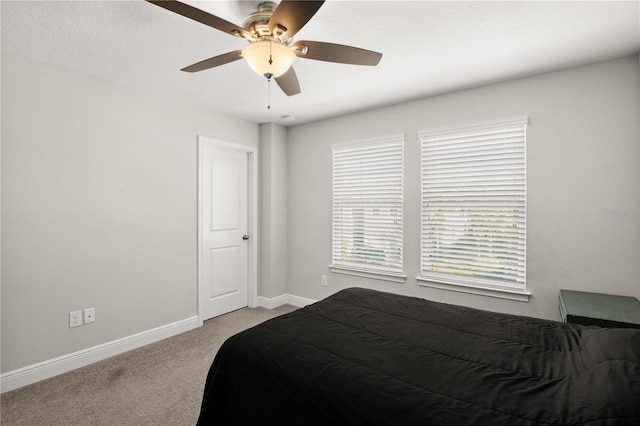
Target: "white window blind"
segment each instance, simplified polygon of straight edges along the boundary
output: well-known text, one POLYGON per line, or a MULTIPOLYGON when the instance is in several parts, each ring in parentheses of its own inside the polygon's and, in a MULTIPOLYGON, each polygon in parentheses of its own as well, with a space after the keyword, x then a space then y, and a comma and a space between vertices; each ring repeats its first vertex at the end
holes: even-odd
POLYGON ((399 275, 403 273, 403 150, 404 136, 400 135, 379 140, 357 143, 333 145, 333 216, 332 267, 363 271, 373 271, 384 274, 399 275))
POLYGON ((527 118, 512 121, 438 132, 420 132, 422 149, 421 278, 428 281, 517 293, 526 293, 525 281, 526 275, 526 132, 527 118))

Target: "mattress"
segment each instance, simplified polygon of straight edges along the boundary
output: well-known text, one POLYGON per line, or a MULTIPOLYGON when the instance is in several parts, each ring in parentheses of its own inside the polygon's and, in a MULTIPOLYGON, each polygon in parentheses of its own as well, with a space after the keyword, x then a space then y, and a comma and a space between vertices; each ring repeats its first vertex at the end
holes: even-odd
POLYGON ((387 425, 640 425, 640 330, 591 327, 487 311, 360 288, 350 288, 339 292, 321 301, 268 321, 231 337, 220 348, 208 373, 198 425, 387 425))

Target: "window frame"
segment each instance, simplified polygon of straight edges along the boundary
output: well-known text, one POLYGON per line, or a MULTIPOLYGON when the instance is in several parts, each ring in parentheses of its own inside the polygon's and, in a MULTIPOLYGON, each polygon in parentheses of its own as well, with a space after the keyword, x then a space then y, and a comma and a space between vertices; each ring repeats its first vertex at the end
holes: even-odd
MULTIPOLYGON (((379 138, 331 144, 332 156, 332 230, 331 263, 329 267, 332 272, 394 282, 404 283, 406 276, 404 269, 404 147, 405 139, 404 134, 396 134, 379 138), (370 166, 371 156, 386 157, 380 150, 399 150, 389 155, 388 159, 393 170, 389 175, 394 180, 391 184, 393 190, 391 200, 383 201, 379 200, 362 207, 365 222, 371 219, 371 211, 366 212, 367 209, 383 208, 380 203, 388 203, 390 209, 397 208, 400 214, 393 217, 400 222, 394 224, 392 234, 386 241, 383 236, 372 232, 361 237, 379 245, 390 241, 390 248, 395 251, 393 259, 397 259, 399 254, 399 262, 395 260, 390 267, 355 261, 345 261, 343 245, 345 235, 352 234, 351 242, 347 237, 347 243, 355 247, 353 227, 343 226, 349 220, 342 211, 356 198, 349 199, 345 189, 345 177, 339 175, 344 172, 344 167, 352 167, 344 162, 347 155, 357 156, 360 150, 362 163, 370 166)), ((373 172, 377 167, 369 172, 376 182, 388 182, 373 172)), ((374 193, 371 199, 390 193, 382 188, 379 193, 374 193)), ((389 259, 389 253, 386 249, 378 247, 377 250, 385 250, 385 260, 389 259)), ((371 261, 371 255, 365 253, 362 259, 371 261)), ((358 187, 362 183, 354 181, 352 187, 358 187)), ((361 232, 366 232, 364 224, 361 232)), ((385 215, 384 219, 392 217, 385 215)))
MULTIPOLYGON (((531 294, 527 289, 526 280, 526 134, 529 117, 518 117, 512 119, 480 123, 465 126, 419 131, 418 136, 420 143, 421 162, 420 169, 421 187, 420 273, 417 278, 419 285, 436 288, 527 302, 531 294), (522 133, 521 155, 509 165, 515 170, 520 169, 520 173, 514 173, 514 178, 522 178, 523 182, 522 195, 515 202, 522 211, 520 220, 524 229, 518 229, 516 243, 508 246, 507 251, 518 251, 517 269, 513 276, 520 275, 523 282, 516 280, 503 280, 481 277, 482 273, 474 270, 462 273, 464 261, 459 261, 460 266, 456 267, 454 257, 450 253, 448 259, 441 247, 443 240, 451 237, 453 225, 446 229, 442 223, 443 233, 433 231, 433 221, 429 222, 427 210, 428 203, 434 203, 435 199, 433 185, 427 190, 425 183, 428 166, 424 163, 443 161, 436 166, 449 167, 440 156, 444 155, 431 148, 427 148, 427 144, 448 139, 459 141, 463 138, 470 137, 473 145, 475 139, 503 129, 517 129, 521 127, 522 133), (439 272, 427 269, 437 269, 426 258, 432 257, 451 261, 455 264, 449 268, 452 272, 439 272), (434 241, 439 241, 440 247, 430 255, 427 248, 434 245, 434 241), (516 161, 522 161, 521 167, 516 165, 516 161), (431 230, 427 231, 427 226, 431 226, 431 230)), ((461 152, 477 154, 473 149, 485 149, 486 143, 478 142, 477 146, 470 148, 468 143, 463 143, 468 151, 461 152)), ((471 181, 480 182, 482 173, 464 179, 471 181)), ((470 204, 460 203, 459 209, 473 210, 470 204)), ((452 156, 451 164, 462 164, 464 160, 459 159, 452 156)), ((450 183, 443 183, 446 192, 450 193, 458 190, 449 188, 450 183)), ((466 223, 470 223, 469 214, 463 213, 461 215, 466 223)), ((481 249, 470 255, 475 263, 474 255, 480 258, 481 249)), ((478 229, 479 224, 464 229, 465 233, 471 229, 478 229)), ((458 198, 449 195, 447 199, 459 202, 458 198)), ((474 241, 481 241, 482 237, 473 237, 474 241)), ((494 246, 489 242, 488 246, 491 251, 494 246)), ((500 226, 495 224, 492 233, 500 226)), ((500 207, 496 207, 495 211, 499 211, 500 207)))

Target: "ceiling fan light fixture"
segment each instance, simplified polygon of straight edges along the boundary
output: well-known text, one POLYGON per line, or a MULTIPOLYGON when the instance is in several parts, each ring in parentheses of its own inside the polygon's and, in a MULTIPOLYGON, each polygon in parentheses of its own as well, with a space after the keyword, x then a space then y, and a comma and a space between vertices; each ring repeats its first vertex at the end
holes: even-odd
POLYGON ((295 52, 289 47, 277 41, 265 40, 261 40, 252 43, 242 50, 242 55, 246 60, 251 68, 258 74, 262 76, 270 75, 275 79, 287 72, 296 58, 295 52))
POLYGON ((358 65, 376 66, 383 54, 351 46, 313 41, 293 41, 294 36, 300 31, 324 4, 325 0, 281 0, 277 3, 271 0, 262 1, 255 12, 246 17, 241 27, 195 7, 177 0, 146 0, 151 3, 162 8, 233 36, 242 38, 251 43, 245 49, 232 51, 209 58, 186 67, 181 70, 190 73, 202 71, 230 63, 244 58, 257 74, 265 77, 269 83, 274 77, 278 86, 288 96, 300 94, 300 85, 292 64, 298 57, 320 61, 358 65))

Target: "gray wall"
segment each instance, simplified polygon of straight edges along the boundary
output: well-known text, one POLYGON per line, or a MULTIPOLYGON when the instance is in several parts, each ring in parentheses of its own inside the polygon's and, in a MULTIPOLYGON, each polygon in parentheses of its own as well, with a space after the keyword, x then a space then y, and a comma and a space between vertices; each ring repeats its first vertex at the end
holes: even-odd
POLYGON ((289 130, 289 204, 288 291, 292 294, 317 300, 348 286, 362 286, 488 309, 554 319, 559 319, 557 303, 558 290, 562 288, 636 296, 640 296, 638 215, 639 180, 638 125, 638 57, 635 56, 457 92, 295 127, 289 130), (419 273, 420 204, 419 143, 416 134, 421 129, 459 125, 514 117, 529 116, 527 161, 528 175, 527 286, 533 295, 527 303, 421 287, 415 278, 419 273), (377 137, 396 133, 405 133, 405 240, 404 244, 406 283, 397 284, 330 273, 328 266, 331 261, 331 191, 332 165, 330 145, 339 142, 377 137), (329 276, 329 287, 320 286, 322 273, 329 276))
POLYGON ((199 135, 260 147, 260 251, 259 295, 272 299, 285 293, 318 300, 342 288, 357 285, 478 307, 557 319, 557 294, 559 287, 640 296, 638 217, 634 215, 640 194, 638 135, 638 56, 448 94, 287 129, 273 124, 259 125, 154 97, 137 91, 2 52, 2 373, 191 317, 197 313, 197 139, 199 135), (419 144, 415 133, 421 129, 528 115, 528 286, 533 294, 529 304, 420 287, 415 278, 419 271, 419 144), (395 134, 406 134, 405 284, 393 284, 330 273, 331 207, 331 143, 395 134), (97 323, 69 330, 68 311, 96 307, 97 323), (321 287, 320 275, 329 275, 329 287, 321 287))
POLYGON ((185 319, 197 315, 197 135, 254 146, 258 145, 258 125, 212 112, 167 101, 117 85, 2 52, 2 373, 185 319), (97 322, 71 330, 68 326, 68 312, 95 306, 97 322))
POLYGON ((272 123, 260 124, 260 255, 258 295, 268 298, 273 298, 287 293, 287 157, 287 129, 281 126, 272 123))

